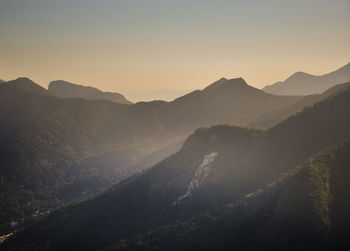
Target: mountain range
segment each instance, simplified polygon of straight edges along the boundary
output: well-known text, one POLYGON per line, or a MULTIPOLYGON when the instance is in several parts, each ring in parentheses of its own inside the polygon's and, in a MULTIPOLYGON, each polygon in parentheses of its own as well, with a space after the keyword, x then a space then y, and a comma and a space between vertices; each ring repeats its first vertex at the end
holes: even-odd
MULTIPOLYGON (((347 230, 347 204, 341 203, 348 200, 346 180, 349 147, 350 131, 349 109, 350 105, 350 82, 336 84, 319 94, 286 96, 271 94, 248 85, 242 78, 232 79, 222 78, 203 89, 191 92, 170 102, 159 101, 131 103, 118 93, 106 93, 91 87, 82 86, 63 81, 52 81, 47 91, 26 77, 0 83, 0 189, 0 234, 7 234, 11 231, 16 233, 3 244, 4 248, 26 249, 87 250, 105 249, 128 250, 245 249, 270 249, 281 247, 288 249, 300 249, 305 243, 330 248, 338 243, 345 246, 346 240, 342 236, 347 230), (306 226, 305 232, 295 233, 300 226, 306 226), (297 204, 293 211, 291 203, 297 204)), ((2 241, 12 234, 0 236, 2 241)))
MULTIPOLYGON (((283 248, 291 250, 312 247, 330 248, 334 245, 345 245, 349 219, 346 212, 349 208, 349 201, 347 176, 349 160, 350 119, 349 115, 350 99, 350 89, 342 89, 342 91, 323 100, 290 117, 265 131, 223 125, 198 129, 188 138, 179 151, 150 168, 129 178, 113 187, 103 194, 85 202, 59 210, 19 232, 7 242, 5 247, 28 248, 36 247, 71 250, 82 249, 151 250, 208 249, 226 250, 233 248, 244 250, 283 248)), ((227 81, 221 80, 202 91, 207 93, 219 91, 227 81)), ((232 88, 245 85, 240 78, 232 88)), ((248 88, 244 92, 250 93, 252 89, 248 88)))
POLYGON ((297 72, 292 75, 284 81, 277 82, 271 85, 264 87, 263 90, 269 93, 280 95, 308 95, 312 94, 321 93, 332 86, 350 81, 350 62, 344 66, 332 72, 322 75, 317 76, 303 72, 297 72))
POLYGON ((105 100, 94 100, 78 98, 60 98, 27 78, 21 78, 0 84, 0 137, 2 144, 0 148, 1 162, 0 172, 2 184, 0 226, 5 234, 8 230, 9 222, 29 218, 36 212, 46 212, 58 207, 90 198, 131 175, 155 164, 179 149, 186 137, 199 127, 220 124, 229 124, 244 125, 254 118, 258 118, 263 113, 275 110, 279 107, 286 107, 296 102, 301 97, 286 97, 267 94, 246 84, 243 79, 221 79, 203 90, 198 90, 170 102, 158 101, 133 104, 120 104, 105 100))

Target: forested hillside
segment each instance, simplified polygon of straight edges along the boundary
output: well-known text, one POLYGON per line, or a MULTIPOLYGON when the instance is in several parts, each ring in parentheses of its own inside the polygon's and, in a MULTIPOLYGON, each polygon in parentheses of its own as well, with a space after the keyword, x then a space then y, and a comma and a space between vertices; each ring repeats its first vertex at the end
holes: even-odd
POLYGON ((260 131, 228 126, 216 126, 211 128, 198 130, 188 138, 181 150, 142 174, 136 175, 117 185, 104 194, 81 204, 58 211, 42 221, 17 236, 14 240, 15 245, 41 245, 45 243, 54 248, 59 249, 63 247, 73 249, 80 247, 87 249, 97 249, 123 238, 130 238, 136 234, 149 231, 158 226, 172 224, 179 220, 183 220, 236 201, 246 195, 261 189, 323 149, 350 137, 350 119, 348 115, 350 104, 350 92, 346 91, 333 97, 327 99, 291 117, 267 131, 260 131), (95 236, 92 240, 89 236, 95 236))
POLYGON ((0 84, 0 138, 2 142, 0 147, 1 163, 0 168, 1 182, 3 189, 1 204, 1 231, 7 233, 10 221, 20 222, 35 215, 45 213, 52 209, 92 197, 133 174, 153 165, 178 150, 186 137, 199 127, 220 124, 233 124, 242 125, 265 112, 288 106, 300 99, 300 97, 286 97, 267 94, 246 84, 243 79, 220 80, 201 91, 196 91, 170 102, 159 101, 138 103, 133 105, 116 103, 104 100, 91 100, 80 98, 60 98, 25 77, 0 84))

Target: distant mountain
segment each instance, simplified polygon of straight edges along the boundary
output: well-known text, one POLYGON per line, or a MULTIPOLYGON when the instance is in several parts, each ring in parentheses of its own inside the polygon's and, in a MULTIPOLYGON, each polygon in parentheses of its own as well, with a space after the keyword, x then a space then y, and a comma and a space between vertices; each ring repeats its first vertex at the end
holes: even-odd
POLYGON ((49 83, 48 90, 51 93, 59 97, 64 98, 81 98, 97 100, 108 100, 117 103, 126 104, 130 104, 132 103, 122 95, 118 93, 110 92, 103 92, 98 89, 93 87, 80 85, 71 83, 61 80, 56 80, 58 81, 53 81, 49 83))
POLYGON ((263 113, 259 118, 254 120, 250 122, 246 125, 248 127, 262 129, 267 129, 286 119, 290 116, 297 113, 302 111, 305 108, 330 97, 338 94, 343 91, 350 89, 350 82, 342 84, 339 84, 327 90, 320 94, 307 95, 299 100, 295 103, 289 106, 278 109, 274 111, 263 113))
POLYGON ((15 80, 13 80, 6 82, 2 82, 0 86, 4 89, 4 88, 11 89, 14 91, 20 91, 31 92, 31 93, 43 96, 44 95, 50 95, 48 91, 42 87, 36 84, 31 80, 27 78, 23 77, 22 77, 15 80))
POLYGON ((6 81, 4 81, 0 79, 0 83, 4 82, 6 81))
POLYGON ((0 200, 0 231, 7 231, 10 219, 30 218, 34 212, 51 210, 59 206, 77 202, 93 196, 135 173, 155 164, 180 148, 185 138, 199 127, 220 124, 229 124, 244 125, 266 112, 289 106, 298 101, 301 97, 274 96, 247 85, 243 79, 221 80, 202 90, 195 91, 171 102, 158 101, 152 102, 142 102, 130 105, 111 102, 104 100, 92 100, 76 98, 59 98, 28 79, 22 78, 0 84, 0 139, 2 143, 0 147, 0 180, 4 191, 0 200))
POLYGON ((269 93, 279 95, 307 95, 321 93, 327 89, 337 84, 345 83, 350 81, 350 62, 348 64, 342 67, 337 70, 327 74, 317 76, 302 72, 297 72, 292 75, 284 81, 275 83, 271 85, 264 87, 263 90, 269 93))
MULTIPOLYGON (((350 138, 350 119, 349 115, 350 101, 350 91, 345 91, 308 108, 266 131, 253 130, 227 126, 217 126, 199 129, 187 139, 180 151, 159 163, 153 167, 118 184, 102 195, 78 205, 59 210, 21 233, 17 233, 15 238, 9 241, 6 247, 39 247, 74 250, 78 248, 95 250, 119 241, 116 247, 129 248, 128 243, 135 243, 124 241, 140 233, 145 233, 138 245, 147 249, 149 242, 154 240, 151 230, 162 225, 160 233, 156 230, 156 242, 166 245, 167 238, 171 238, 167 231, 175 228, 168 225, 181 220, 186 222, 175 226, 176 236, 184 235, 186 243, 179 241, 173 245, 203 249, 200 238, 205 238, 204 243, 211 242, 210 235, 204 235, 209 228, 202 228, 202 224, 215 224, 215 218, 198 217, 200 228, 185 221, 191 218, 231 203, 238 203, 242 197, 253 198, 271 184, 278 182, 296 167, 324 148, 350 138)), ((288 186, 274 196, 267 195, 272 201, 268 200, 261 205, 259 200, 255 200, 242 210, 233 211, 234 221, 220 221, 224 236, 230 234, 232 228, 238 235, 234 237, 241 242, 231 244, 237 248, 251 247, 255 242, 249 241, 257 239, 270 248, 269 233, 278 243, 280 234, 284 237, 300 223, 292 218, 281 218, 279 215, 294 216, 294 209, 297 213, 300 208, 307 208, 306 215, 313 215, 300 234, 313 234, 312 229, 319 230, 317 220, 321 220, 320 231, 327 227, 329 202, 327 179, 334 177, 343 181, 331 183, 346 185, 345 175, 329 176, 327 173, 329 169, 317 164, 321 159, 317 157, 296 182, 297 185, 288 186), (303 189, 294 193, 293 189, 302 189, 304 184, 310 188, 310 195, 303 189), (276 218, 272 215, 272 221, 264 222, 275 211, 276 218), (254 209, 258 210, 256 216, 252 218, 247 216, 256 215, 254 209), (311 201, 317 207, 307 205, 311 201), (300 203, 293 208, 293 202, 300 203), (291 222, 296 224, 286 225, 291 222)), ((206 93, 219 91, 225 81, 208 88, 206 93)), ((237 93, 245 84, 239 79, 232 87, 237 93)), ((231 218, 231 205, 228 209, 221 212, 219 217, 225 217, 226 211, 231 218)), ((339 213, 343 218, 346 207, 339 206, 339 213)), ((255 92, 254 89, 247 88, 238 93, 255 92)), ((342 171, 348 165, 348 161, 338 166, 342 171)), ((347 150, 339 160, 349 155, 347 150)), ((220 239, 220 231, 214 237, 220 239)), ((329 153, 330 161, 335 155, 329 153)), ((193 98, 201 93, 192 93, 193 98)), ((190 96, 186 96, 181 99, 186 100, 190 96)), ((338 196, 347 196, 340 192, 338 196)), ((345 186, 341 191, 348 191, 345 186)), ((282 245, 287 240, 281 239, 282 245)), ((336 200, 341 203, 342 197, 336 200)), ((302 225, 306 222, 301 218, 302 225)), ((223 243, 228 240, 224 238, 223 243)))
POLYGON ((193 131, 199 127, 221 124, 230 124, 238 126, 243 126, 268 111, 273 111, 290 105, 301 99, 301 97, 295 96, 277 96, 268 94, 263 91, 248 85, 242 78, 228 79, 222 78, 202 90, 197 90, 174 100, 170 102, 166 113, 171 114, 167 119, 169 124, 173 130, 178 130, 186 124, 192 123, 196 125, 192 129, 193 131))

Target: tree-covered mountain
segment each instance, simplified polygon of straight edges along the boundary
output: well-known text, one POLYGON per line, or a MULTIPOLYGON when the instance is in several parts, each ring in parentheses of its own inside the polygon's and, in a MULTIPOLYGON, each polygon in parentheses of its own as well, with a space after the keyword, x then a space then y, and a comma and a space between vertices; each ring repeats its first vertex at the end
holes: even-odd
POLYGON ((62 98, 80 98, 96 100, 108 100, 117 103, 126 104, 130 104, 132 103, 122 95, 118 93, 112 92, 103 92, 97 88, 75 84, 65 81, 61 80, 57 80, 49 82, 48 91, 52 94, 62 98))
MULTIPOLYGON (((97 249, 119 241, 124 238, 131 238, 136 234, 149 231, 157 227, 172 224, 179 220, 184 220, 236 201, 262 188, 275 181, 311 156, 329 146, 350 138, 350 119, 349 115, 350 99, 350 91, 345 91, 308 108, 266 131, 251 130, 237 127, 221 126, 199 129, 189 137, 179 152, 162 161, 143 173, 134 176, 120 183, 102 195, 78 205, 59 210, 26 230, 16 234, 15 238, 9 241, 7 247, 23 247, 30 248, 43 245, 55 249, 97 249)), ((251 228, 244 223, 243 227, 251 228)), ((285 197, 286 204, 289 198, 285 197)))
POLYGON ((348 64, 332 72, 322 75, 318 76, 302 72, 297 72, 292 75, 284 81, 281 81, 265 87, 262 89, 267 92, 278 95, 308 95, 312 94, 321 93, 332 86, 350 81, 350 62, 348 64))
POLYGON ((300 97, 287 97, 271 95, 247 85, 243 79, 221 80, 200 91, 196 91, 170 102, 159 101, 145 102, 129 105, 102 100, 92 100, 77 98, 59 98, 25 77, 0 84, 0 138, 2 143, 0 147, 0 174, 2 190, 0 224, 2 233, 7 231, 10 220, 29 217, 37 212, 45 211, 93 196, 131 175, 158 162, 178 150, 185 138, 199 127, 220 124, 232 124, 243 125, 265 112, 272 111, 280 107, 287 107, 300 99, 300 97))
POLYGON ((104 250, 282 250, 347 250, 350 246, 347 238, 350 228, 350 217, 348 213, 350 209, 350 187, 349 182, 350 168, 350 140, 325 149, 314 155, 303 164, 292 169, 264 187, 252 193, 247 194, 239 200, 216 209, 177 223, 173 225, 165 225, 126 240, 121 240, 117 243, 109 246, 104 250))

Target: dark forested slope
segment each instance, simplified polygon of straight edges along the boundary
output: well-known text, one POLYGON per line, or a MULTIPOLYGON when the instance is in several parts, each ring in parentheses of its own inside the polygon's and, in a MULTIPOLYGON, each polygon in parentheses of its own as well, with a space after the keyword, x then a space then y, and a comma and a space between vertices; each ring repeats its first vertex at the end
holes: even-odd
POLYGON ((227 126, 218 126, 207 129, 200 129, 190 136, 179 152, 166 159, 147 171, 128 179, 97 198, 57 212, 17 236, 14 240, 17 245, 38 245, 46 243, 57 249, 63 248, 72 249, 79 247, 94 249, 117 241, 121 238, 128 238, 138 233, 147 231, 159 225, 170 224, 178 220, 185 219, 234 201, 265 186, 324 148, 350 137, 350 120, 349 116, 350 98, 350 92, 346 91, 333 97, 327 99, 291 117, 265 132, 227 126))
POLYGON ((217 209, 172 225, 165 225, 143 234, 138 235, 128 240, 121 240, 116 244, 110 246, 105 250, 243 250, 347 250, 350 246, 347 236, 350 229, 350 218, 348 213, 350 209, 349 177, 350 173, 350 141, 345 142, 325 149, 314 155, 303 164, 292 169, 274 181, 254 192, 247 194, 239 200, 217 209))
POLYGON ((90 100, 79 98, 59 98, 25 77, 18 79, 0 84, 0 137, 1 141, 0 152, 1 159, 0 174, 3 191, 1 203, 1 231, 6 231, 10 220, 31 216, 37 211, 44 211, 91 197, 132 174, 154 164, 179 149, 184 139, 198 127, 219 124, 232 124, 243 125, 265 112, 288 106, 300 99, 300 97, 286 97, 267 94, 246 84, 243 79, 220 80, 201 91, 196 91, 170 102, 159 101, 149 102, 142 102, 132 105, 119 104, 103 100, 90 100))

